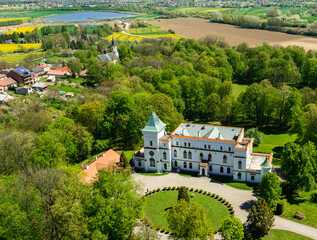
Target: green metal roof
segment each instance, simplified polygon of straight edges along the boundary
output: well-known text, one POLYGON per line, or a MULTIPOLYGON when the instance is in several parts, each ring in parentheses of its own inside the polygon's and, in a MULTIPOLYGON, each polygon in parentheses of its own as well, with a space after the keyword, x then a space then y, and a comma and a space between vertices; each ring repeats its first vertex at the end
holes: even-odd
POLYGON ((261 167, 264 168, 271 168, 272 166, 273 165, 269 162, 269 158, 267 156, 265 160, 261 165, 261 167))
POLYGON ((153 108, 150 116, 148 120, 146 126, 140 131, 153 132, 160 132, 166 125, 167 124, 163 123, 154 111, 154 109, 153 108))

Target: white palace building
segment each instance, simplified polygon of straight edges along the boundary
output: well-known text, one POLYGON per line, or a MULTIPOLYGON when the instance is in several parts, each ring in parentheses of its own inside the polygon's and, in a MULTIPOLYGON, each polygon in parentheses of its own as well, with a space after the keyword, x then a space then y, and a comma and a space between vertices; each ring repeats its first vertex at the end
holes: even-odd
POLYGON ((153 110, 145 127, 141 130, 144 138, 144 146, 141 150, 134 153, 133 158, 135 169, 147 172, 156 172, 158 173, 174 171, 190 171, 198 173, 201 176, 208 176, 212 174, 232 177, 234 181, 259 183, 264 174, 271 171, 273 154, 253 153, 253 138, 244 138, 244 129, 235 127, 216 126, 200 124, 186 123, 182 123, 171 133, 165 133, 166 124, 162 122, 153 110))

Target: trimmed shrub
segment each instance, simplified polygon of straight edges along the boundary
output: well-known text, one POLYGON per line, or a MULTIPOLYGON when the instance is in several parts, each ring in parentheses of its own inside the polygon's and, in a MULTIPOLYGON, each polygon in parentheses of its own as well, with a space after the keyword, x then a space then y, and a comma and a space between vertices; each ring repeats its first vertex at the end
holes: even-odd
POLYGON ((195 192, 198 192, 200 190, 196 189, 195 188, 195 192))
POLYGON ((161 190, 165 191, 166 189, 166 187, 162 187, 164 188, 161 190))
POLYGON ((175 190, 179 190, 179 186, 175 188, 177 189, 175 190))
POLYGON ((156 192, 159 192, 160 190, 160 188, 158 188, 157 187, 156 192))
POLYGON ((189 192, 190 191, 193 191, 194 189, 195 188, 190 188, 189 192))
POLYGON ((214 197, 215 195, 215 193, 212 193, 211 197, 214 197))
POLYGON ((215 199, 218 199, 219 197, 219 195, 215 195, 215 199))
POLYGON ((171 187, 168 187, 167 190, 171 190, 171 187))
POLYGON ((221 197, 217 200, 220 201, 224 198, 221 197))
POLYGON ((189 187, 186 187, 187 191, 189 190, 189 187))
POLYGON ((175 190, 177 188, 174 186, 173 185, 172 190, 175 190))
POLYGON ((212 194, 209 192, 208 191, 207 196, 210 196, 212 194))
POLYGON ((198 192, 198 193, 202 193, 203 191, 201 188, 198 192))
POLYGON ((230 214, 233 215, 235 211, 233 209, 232 211, 231 209, 230 214))
POLYGON ((279 200, 277 203, 275 214, 278 215, 282 215, 284 212, 285 204, 284 200, 279 200))
POLYGON ((204 191, 203 194, 206 195, 207 193, 207 191, 204 191))
POLYGON ((157 190, 153 190, 152 193, 155 193, 156 191, 157 190))

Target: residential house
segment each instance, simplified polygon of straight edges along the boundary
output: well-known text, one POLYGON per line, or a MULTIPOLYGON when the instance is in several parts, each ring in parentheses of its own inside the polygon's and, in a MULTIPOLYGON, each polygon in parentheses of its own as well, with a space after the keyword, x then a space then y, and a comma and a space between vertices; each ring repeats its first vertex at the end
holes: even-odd
POLYGON ((4 74, 0 74, 0 80, 3 79, 7 78, 8 77, 4 74))
POLYGON ((3 69, 1 72, 1 74, 6 75, 12 70, 14 69, 12 68, 5 68, 7 69, 3 69))
POLYGON ((39 82, 37 83, 35 83, 32 87, 33 90, 37 90, 38 91, 43 92, 47 90, 47 85, 45 83, 39 82))
POLYGON ((47 72, 47 75, 51 76, 55 76, 57 78, 67 78, 71 76, 70 68, 66 66, 66 67, 59 68, 54 70, 51 70, 47 72))
POLYGON ((73 98, 74 96, 74 92, 68 92, 64 95, 69 98, 73 98))
POLYGON ((16 94, 26 95, 31 93, 32 91, 32 87, 28 86, 23 86, 25 87, 20 87, 16 88, 16 94))
POLYGON ((169 172, 174 170, 178 172, 183 171, 197 173, 201 176, 208 176, 213 174, 230 177, 235 181, 244 182, 259 183, 264 174, 271 171, 273 154, 253 153, 253 138, 244 138, 244 128, 207 125, 203 124, 187 123, 181 123, 171 134, 165 132, 166 124, 162 122, 153 110, 146 125, 142 130, 144 141, 144 147, 133 155, 134 167, 147 172, 169 172))
POLYGON ((12 78, 20 84, 32 84, 34 81, 34 73, 27 69, 23 67, 19 67, 19 68, 14 69, 10 71, 7 75, 7 77, 11 77, 12 78))
POLYGON ((36 74, 41 75, 43 75, 45 72, 43 68, 39 67, 34 67, 36 68, 32 68, 31 71, 36 74))
POLYGON ((0 96, 0 104, 2 104, 7 103, 10 99, 14 99, 15 98, 5 93, 1 93, 0 96))
POLYGON ((36 67, 38 67, 42 68, 44 71, 45 72, 51 71, 50 70, 50 66, 49 65, 45 65, 41 64, 36 67))
POLYGON ((51 76, 48 76, 46 81, 49 82, 55 82, 56 79, 54 75, 49 75, 51 76))
POLYGON ((106 152, 99 155, 100 156, 95 157, 95 159, 89 163, 83 163, 81 166, 84 173, 85 181, 85 182, 90 183, 95 180, 97 174, 99 170, 106 168, 107 169, 112 169, 118 166, 118 164, 120 161, 120 155, 113 150, 111 149, 106 152))
POLYGON ((3 78, 5 79, 1 79, 0 82, 0 87, 3 87, 4 90, 7 90, 11 88, 18 87, 18 84, 14 79, 10 78, 3 78))

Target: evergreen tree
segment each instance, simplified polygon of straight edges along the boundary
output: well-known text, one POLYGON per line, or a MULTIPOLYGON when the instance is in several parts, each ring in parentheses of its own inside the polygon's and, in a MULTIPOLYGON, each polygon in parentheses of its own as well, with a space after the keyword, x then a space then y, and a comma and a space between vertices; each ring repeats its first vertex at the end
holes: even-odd
POLYGON ((129 161, 126 156, 124 152, 123 150, 120 156, 120 166, 124 168, 124 169, 128 169, 130 168, 130 164, 129 161))
POLYGON ((270 229, 273 225, 274 221, 274 215, 268 206, 265 200, 266 199, 261 198, 257 203, 257 204, 252 207, 247 218, 247 227, 248 231, 252 236, 254 238, 260 238, 266 235, 270 229))
POLYGON ((182 199, 186 201, 188 204, 190 201, 190 200, 187 188, 184 186, 183 186, 179 188, 178 193, 178 201, 180 201, 182 199))

